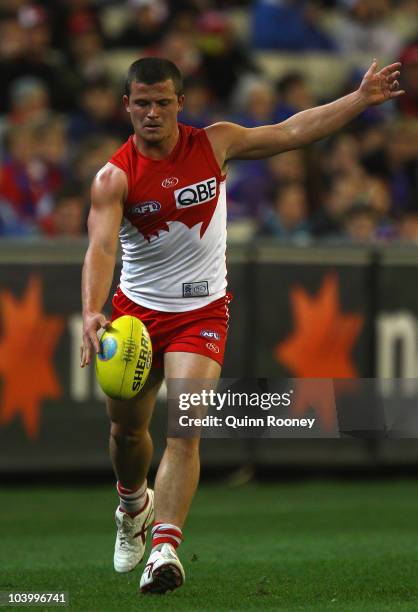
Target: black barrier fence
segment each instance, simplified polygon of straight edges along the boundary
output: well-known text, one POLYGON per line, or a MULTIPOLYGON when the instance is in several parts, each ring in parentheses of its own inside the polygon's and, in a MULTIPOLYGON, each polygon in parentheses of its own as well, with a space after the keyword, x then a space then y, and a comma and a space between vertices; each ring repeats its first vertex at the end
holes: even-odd
MULTIPOLYGON (((325 379, 370 378, 386 379, 388 392, 397 385, 396 378, 409 379, 412 387, 418 377, 418 333, 417 248, 391 248, 384 249, 320 247, 295 248, 264 242, 230 247, 229 251, 228 282, 233 295, 228 344, 223 371, 223 377, 246 379, 325 379)), ((104 407, 104 398, 96 383, 93 368, 79 369, 79 356, 82 325, 80 291, 81 266, 86 244, 48 242, 41 245, 3 241, 0 245, 0 472, 48 470, 101 469, 109 467, 107 452, 108 424, 104 407)), ((357 439, 248 439, 237 435, 228 440, 214 439, 202 441, 202 464, 209 466, 256 464, 275 466, 315 464, 328 465, 368 465, 378 463, 418 463, 418 442, 409 439, 395 440, 383 434, 376 444, 357 439)), ((166 402, 163 389, 152 424, 157 462, 163 449, 167 428, 166 402)), ((353 399, 353 410, 358 410, 358 403, 353 399)))

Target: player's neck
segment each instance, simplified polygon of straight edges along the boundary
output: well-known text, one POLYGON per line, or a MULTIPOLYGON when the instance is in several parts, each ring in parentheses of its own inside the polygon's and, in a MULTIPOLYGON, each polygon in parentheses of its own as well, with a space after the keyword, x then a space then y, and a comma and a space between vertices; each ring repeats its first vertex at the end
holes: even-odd
POLYGON ((177 144, 179 137, 179 130, 177 126, 176 131, 166 139, 157 143, 151 143, 144 140, 135 132, 133 138, 136 146, 142 155, 154 160, 161 160, 168 157, 177 144))

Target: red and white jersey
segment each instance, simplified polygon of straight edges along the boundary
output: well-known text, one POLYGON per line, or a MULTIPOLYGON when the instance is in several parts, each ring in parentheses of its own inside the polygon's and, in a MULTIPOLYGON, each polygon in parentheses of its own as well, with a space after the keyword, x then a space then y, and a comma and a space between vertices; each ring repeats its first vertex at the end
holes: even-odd
POLYGON ((197 309, 225 295, 226 287, 226 204, 225 179, 215 158, 205 130, 179 124, 179 140, 169 156, 161 160, 152 160, 141 154, 131 136, 118 150, 109 161, 126 173, 128 181, 128 192, 124 207, 124 215, 120 230, 123 264, 120 282, 121 289, 132 301, 149 308, 162 311, 173 312, 197 309))

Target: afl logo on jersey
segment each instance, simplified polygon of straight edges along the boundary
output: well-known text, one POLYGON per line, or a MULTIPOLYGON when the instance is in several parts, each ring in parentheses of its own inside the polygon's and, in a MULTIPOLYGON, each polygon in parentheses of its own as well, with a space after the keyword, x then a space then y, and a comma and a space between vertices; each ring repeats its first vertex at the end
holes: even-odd
POLYGON ((179 180, 177 177, 171 177, 164 179, 161 184, 164 188, 168 188, 176 186, 178 184, 179 180))
POLYGON ((177 208, 183 208, 198 205, 213 200, 216 196, 217 187, 216 178, 213 177, 204 181, 190 185, 174 191, 174 194, 177 208))
POLYGON ((157 201, 147 201, 145 202, 139 203, 134 206, 130 209, 131 214, 137 215, 141 215, 147 213, 153 213, 159 211, 161 208, 161 204, 157 201))

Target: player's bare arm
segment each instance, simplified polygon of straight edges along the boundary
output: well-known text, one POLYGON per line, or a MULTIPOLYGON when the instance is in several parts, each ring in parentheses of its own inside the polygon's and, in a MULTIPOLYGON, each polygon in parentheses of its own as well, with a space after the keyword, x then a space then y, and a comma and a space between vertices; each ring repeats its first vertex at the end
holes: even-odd
POLYGON ((127 189, 127 178, 123 171, 111 164, 106 164, 96 176, 93 182, 91 194, 91 206, 88 221, 89 245, 85 258, 82 275, 83 325, 83 344, 81 348, 81 368, 90 363, 94 351, 99 352, 98 330, 109 326, 110 322, 101 311, 108 297, 112 283, 117 253, 119 230, 123 212, 123 202, 127 189))
POLYGON ((221 168, 230 159, 256 159, 271 156, 286 151, 299 148, 312 143, 336 132, 370 106, 380 104, 403 95, 404 91, 399 89, 400 62, 396 62, 378 70, 376 60, 374 60, 364 76, 359 88, 355 91, 328 104, 320 106, 298 113, 282 123, 254 128, 246 128, 229 122, 221 122, 208 127, 206 131, 221 168))

